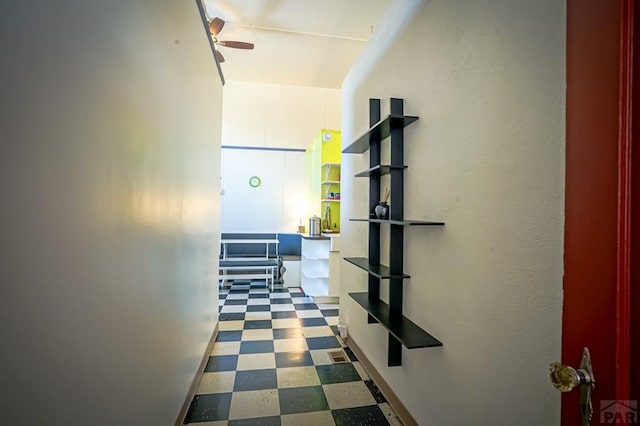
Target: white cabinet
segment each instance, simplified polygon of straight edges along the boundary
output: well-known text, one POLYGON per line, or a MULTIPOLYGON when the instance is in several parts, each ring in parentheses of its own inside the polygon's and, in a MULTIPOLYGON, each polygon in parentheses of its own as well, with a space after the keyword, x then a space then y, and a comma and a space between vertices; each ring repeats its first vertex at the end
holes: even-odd
POLYGON ((324 297, 329 296, 329 263, 330 241, 329 237, 307 237, 303 236, 302 240, 301 273, 301 286, 305 294, 314 297, 324 297))
POLYGON ((305 148, 307 141, 313 138, 319 128, 340 129, 340 90, 314 87, 289 86, 232 81, 227 81, 224 88, 222 127, 222 145, 283 148, 305 148))
POLYGON ((305 88, 293 86, 280 86, 272 85, 267 87, 266 94, 265 146, 273 147, 300 148, 300 142, 311 139, 317 131, 324 123, 324 90, 319 88, 305 88))
POLYGON ((341 89, 324 89, 325 101, 324 120, 323 128, 334 129, 341 129, 341 89))
POLYGON ((225 84, 223 100, 222 131, 222 145, 233 146, 265 146, 266 108, 266 87, 262 85, 229 81, 225 84))

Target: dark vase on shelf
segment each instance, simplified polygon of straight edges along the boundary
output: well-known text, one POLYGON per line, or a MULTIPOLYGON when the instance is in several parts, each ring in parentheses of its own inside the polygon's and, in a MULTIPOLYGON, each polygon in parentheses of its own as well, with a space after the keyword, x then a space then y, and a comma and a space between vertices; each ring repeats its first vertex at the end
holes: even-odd
POLYGON ((380 202, 375 208, 375 214, 377 219, 388 219, 389 217, 389 206, 387 202, 380 202))

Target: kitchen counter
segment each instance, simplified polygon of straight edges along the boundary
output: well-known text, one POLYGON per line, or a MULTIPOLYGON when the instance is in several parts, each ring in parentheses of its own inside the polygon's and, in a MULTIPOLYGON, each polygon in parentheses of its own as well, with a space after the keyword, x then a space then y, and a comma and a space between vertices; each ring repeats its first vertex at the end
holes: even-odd
POLYGON ((300 234, 302 238, 309 240, 331 240, 330 247, 330 251, 335 252, 340 252, 339 243, 340 237, 340 233, 323 233, 319 235, 311 235, 304 233, 305 234, 300 234))
POLYGON ((300 234, 302 238, 309 240, 328 240, 330 239, 329 234, 312 235, 305 233, 301 234, 300 234))

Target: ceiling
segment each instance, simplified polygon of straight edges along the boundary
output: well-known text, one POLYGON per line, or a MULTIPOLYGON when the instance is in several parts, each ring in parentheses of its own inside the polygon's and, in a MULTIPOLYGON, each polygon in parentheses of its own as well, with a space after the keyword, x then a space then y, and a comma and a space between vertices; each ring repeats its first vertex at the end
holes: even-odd
POLYGON ((227 22, 218 35, 217 39, 249 42, 255 44, 255 50, 243 50, 220 46, 219 50, 226 60, 221 65, 226 80, 275 84, 339 88, 344 77, 382 17, 384 10, 393 0, 204 0, 208 19, 218 17, 227 22))

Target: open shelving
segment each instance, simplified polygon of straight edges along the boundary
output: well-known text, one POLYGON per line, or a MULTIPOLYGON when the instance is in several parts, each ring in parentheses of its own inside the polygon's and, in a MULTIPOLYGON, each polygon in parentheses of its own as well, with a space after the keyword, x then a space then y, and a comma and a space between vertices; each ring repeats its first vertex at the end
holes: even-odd
POLYGON ((370 264, 368 258, 354 257, 345 257, 344 260, 366 271, 370 274, 380 279, 395 279, 410 278, 409 274, 400 273, 402 274, 392 274, 390 270, 387 266, 380 264, 370 264))
POLYGON ((327 237, 317 237, 315 238, 303 236, 301 243, 301 286, 306 294, 313 297, 326 295, 328 287, 330 239, 327 237))
POLYGON ((384 119, 375 123, 362 135, 358 138, 350 145, 341 152, 346 153, 363 153, 370 149, 370 141, 374 140, 381 141, 389 137, 391 134, 392 129, 402 129, 418 119, 416 116, 405 116, 401 114, 395 114, 392 110, 392 113, 384 119))
POLYGON ((334 230, 333 224, 339 223, 339 206, 340 200, 339 195, 331 198, 331 194, 340 193, 340 163, 334 163, 326 162, 321 164, 322 175, 321 178, 321 202, 323 221, 323 230, 325 229, 334 230), (327 208, 331 214, 331 223, 325 223, 327 208))
POLYGON ((354 176, 369 178, 369 211, 373 212, 380 199, 381 177, 390 174, 390 190, 391 202, 389 219, 366 218, 353 218, 349 221, 367 222, 369 227, 369 238, 368 257, 345 257, 344 260, 365 271, 368 276, 368 291, 349 293, 350 297, 358 303, 368 314, 368 323, 378 323, 388 331, 387 366, 400 366, 402 362, 402 345, 409 349, 442 346, 442 342, 430 334, 403 315, 403 285, 410 276, 403 272, 404 227, 409 226, 443 226, 445 222, 421 220, 404 220, 404 171, 408 166, 404 165, 404 128, 417 120, 418 116, 404 116, 403 99, 390 98, 390 114, 382 120, 380 112, 380 99, 369 99, 370 128, 341 152, 359 154, 369 151, 370 167, 354 176), (389 225, 389 265, 380 264, 380 230, 382 225, 389 225), (381 164, 381 142, 389 138, 390 164, 381 164), (388 304, 380 299, 380 288, 381 280, 389 280, 389 291, 388 304))
POLYGON ((439 226, 444 225, 444 222, 427 221, 407 220, 402 220, 380 219, 372 219, 374 218, 364 219, 353 218, 349 221, 358 221, 374 223, 385 223, 393 225, 408 226, 439 226))
POLYGON ((368 312, 392 334, 395 339, 400 340, 409 349, 442 346, 440 341, 428 333, 427 333, 414 323, 405 317, 395 317, 390 314, 389 305, 379 300, 371 300, 366 292, 355 293, 355 292, 348 295, 368 312))
POLYGON ((390 174, 391 170, 398 169, 404 169, 408 166, 400 165, 384 165, 376 165, 366 170, 355 175, 355 177, 381 176, 390 174))

